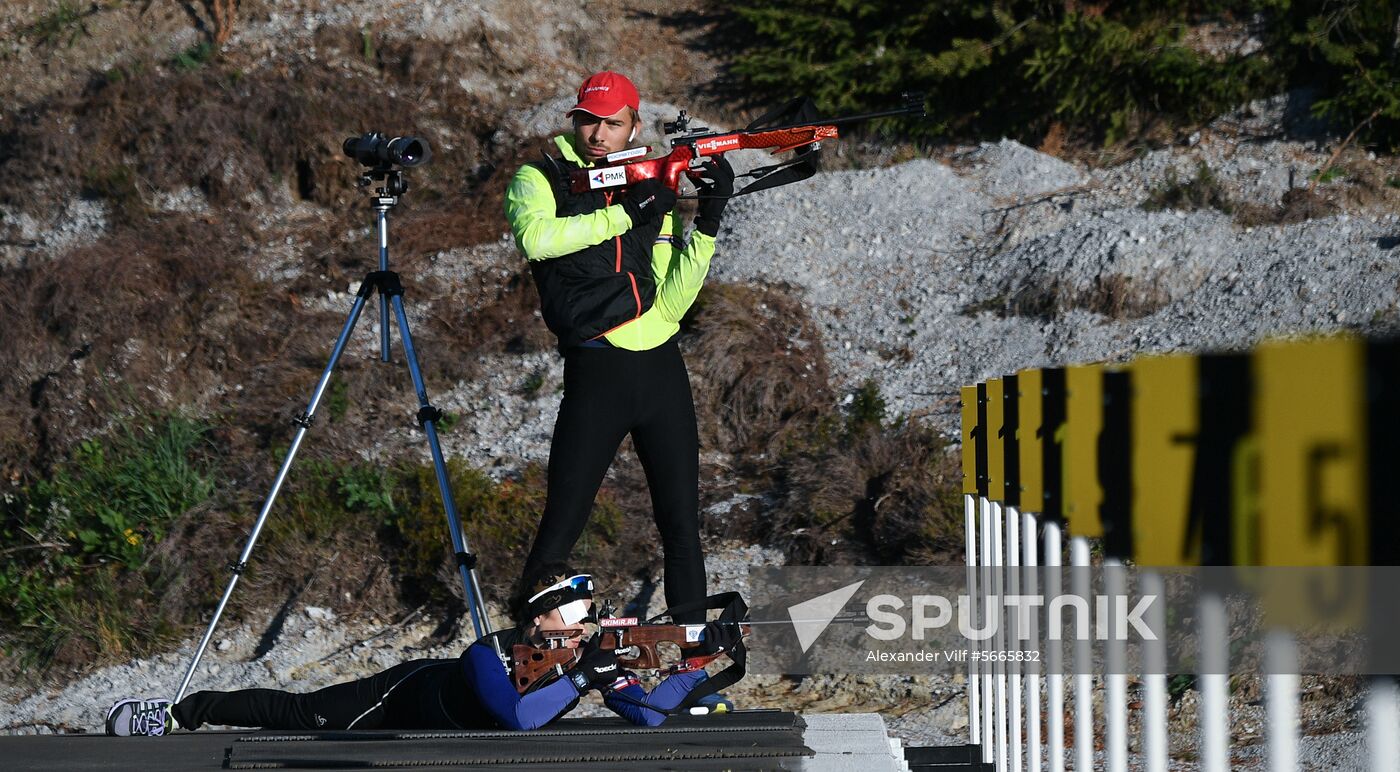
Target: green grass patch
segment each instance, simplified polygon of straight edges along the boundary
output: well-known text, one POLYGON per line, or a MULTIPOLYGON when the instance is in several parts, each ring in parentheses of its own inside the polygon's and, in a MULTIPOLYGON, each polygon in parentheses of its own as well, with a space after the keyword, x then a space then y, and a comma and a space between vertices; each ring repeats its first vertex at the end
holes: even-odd
POLYGON ((178 71, 187 72, 198 70, 212 60, 218 51, 209 41, 203 41, 185 50, 176 55, 170 62, 171 67, 178 71))
POLYGON ((1324 184, 1345 178, 1346 173, 1342 168, 1335 166, 1330 166, 1326 168, 1316 170, 1309 175, 1309 180, 1320 184, 1324 184))
POLYGON ((5 495, 3 503, 5 549, 0 552, 0 594, 11 601, 0 609, 0 638, 7 651, 44 665, 62 650, 118 652, 139 648, 142 642, 170 631, 159 618, 142 618, 141 608, 160 599, 155 581, 162 567, 152 557, 178 518, 213 495, 214 481, 208 456, 205 423, 167 414, 141 419, 120 419, 112 432, 80 443, 49 477, 5 495))
POLYGON ((1215 174, 1205 162, 1200 162, 1194 175, 1185 179, 1180 179, 1174 169, 1169 169, 1165 181, 1151 190, 1147 199, 1142 205, 1143 209, 1150 211, 1172 210, 1191 211, 1210 208, 1230 214, 1235 208, 1215 174))
POLYGON ((30 38, 40 45, 62 45, 70 48, 79 37, 88 35, 83 19, 85 14, 78 3, 61 0, 56 8, 38 19, 23 30, 23 35, 30 38))

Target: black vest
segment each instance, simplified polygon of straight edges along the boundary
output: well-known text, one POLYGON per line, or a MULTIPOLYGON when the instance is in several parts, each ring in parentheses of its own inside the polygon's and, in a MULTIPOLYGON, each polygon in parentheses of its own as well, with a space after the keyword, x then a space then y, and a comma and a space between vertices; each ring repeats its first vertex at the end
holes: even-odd
MULTIPOLYGON (((660 232, 662 219, 643 223, 614 238, 561 257, 530 261, 532 274, 541 299, 542 316, 549 329, 558 337, 561 348, 575 346, 641 316, 653 303, 655 292, 651 263, 653 246, 660 232)), ((580 167, 566 159, 548 157, 533 164, 550 180, 556 202, 556 216, 565 217, 593 212, 620 201, 621 192, 590 191, 576 194, 569 190, 569 172, 580 167)))

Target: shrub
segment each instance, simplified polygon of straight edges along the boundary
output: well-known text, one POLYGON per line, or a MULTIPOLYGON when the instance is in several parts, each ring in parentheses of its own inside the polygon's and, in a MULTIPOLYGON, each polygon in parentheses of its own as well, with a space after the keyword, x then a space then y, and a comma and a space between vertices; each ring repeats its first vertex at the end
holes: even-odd
POLYGON ((828 384, 828 369, 819 331, 785 285, 710 284, 703 290, 685 324, 688 332, 685 344, 689 368, 698 382, 695 392, 702 443, 726 452, 756 456, 773 446, 781 444, 788 433, 805 431, 823 412, 831 410, 835 400, 828 384))
POLYGON ((1169 169, 1164 183, 1152 189, 1142 207, 1148 211, 1177 210, 1190 211, 1209 208, 1230 214, 1235 208, 1218 179, 1206 163, 1201 161, 1194 176, 1185 180, 1178 179, 1176 169, 1169 169))
MULTIPOLYGON (((810 94, 824 110, 839 111, 876 109, 895 102, 902 91, 925 91, 932 121, 902 125, 901 131, 918 137, 951 134, 1011 135, 1030 139, 1048 130, 1054 118, 1071 128, 1112 141, 1123 138, 1148 115, 1165 115, 1181 121, 1196 118, 1251 93, 1267 71, 1245 56, 1232 56, 1220 61, 1187 47, 1182 37, 1186 22, 1202 10, 1200 3, 1173 2, 1082 7, 1076 4, 1023 0, 993 4, 956 0, 916 5, 887 0, 797 2, 793 0, 761 0, 730 5, 752 43, 735 57, 731 70, 736 84, 764 99, 795 93, 810 94)), ((1253 7, 1244 1, 1219 5, 1253 7)))
POLYGON ((912 4, 889 0, 748 0, 729 3, 730 21, 716 27, 716 39, 749 41, 733 58, 728 75, 735 92, 763 102, 807 93, 825 110, 836 112, 877 109, 894 103, 904 91, 924 90, 932 120, 899 126, 900 133, 915 136, 1015 136, 1032 143, 1057 125, 1107 143, 1152 134, 1157 126, 1180 127, 1198 123, 1248 99, 1300 86, 1315 86, 1323 94, 1316 111, 1348 129, 1366 122, 1365 138, 1395 147, 1400 138, 1400 66, 1396 65, 1395 5, 1364 0, 1166 0, 1162 2, 1085 4, 1066 0, 1009 0, 993 4, 962 0, 912 4), (1221 22, 1240 35, 1242 43, 1226 50, 1193 43, 1187 32, 1203 22, 1221 22))
POLYGON ((149 581, 161 572, 153 551, 181 515, 209 498, 215 486, 206 449, 207 425, 177 416, 155 416, 141 419, 120 419, 111 433, 80 443, 49 477, 5 495, 3 537, 6 548, 0 555, 0 594, 11 600, 0 611, 5 631, 0 637, 8 651, 20 650, 43 663, 63 649, 71 659, 98 651, 114 654, 143 647, 169 631, 167 619, 143 613, 160 599, 149 581))
POLYGON ((732 457, 734 469, 748 486, 767 494, 759 510, 726 523, 730 535, 784 548, 792 560, 805 563, 844 562, 929 562, 954 545, 952 528, 960 514, 958 463, 933 431, 919 423, 887 415, 886 403, 875 381, 864 382, 842 410, 831 389, 820 332, 790 288, 783 285, 708 284, 687 324, 685 343, 690 370, 696 381, 697 411, 703 443, 732 457))

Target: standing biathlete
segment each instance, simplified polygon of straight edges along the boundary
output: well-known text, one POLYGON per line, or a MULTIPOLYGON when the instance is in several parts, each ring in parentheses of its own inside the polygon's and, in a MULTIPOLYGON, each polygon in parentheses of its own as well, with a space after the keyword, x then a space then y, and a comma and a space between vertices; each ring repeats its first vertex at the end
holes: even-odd
MULTIPOLYGON (((674 207, 677 194, 658 180, 646 180, 623 191, 570 192, 569 172, 593 166, 610 153, 628 148, 640 132, 639 94, 628 78, 610 71, 589 77, 579 89, 577 104, 566 113, 573 121, 573 132, 554 139, 558 153, 520 168, 507 189, 504 208, 518 247, 527 258, 540 295, 543 320, 558 339, 564 362, 564 393, 554 430, 549 460, 547 499, 540 526, 525 566, 525 577, 547 563, 566 561, 585 526, 600 485, 624 437, 631 436, 646 475, 663 550, 666 602, 673 608, 705 599, 706 583, 698 520, 698 434, 690 383, 676 340, 681 320, 697 296, 707 272, 725 203, 733 191, 733 172, 721 156, 714 157, 701 173, 699 212, 688 241, 674 207)), ((678 618, 683 623, 703 621, 703 611, 678 618)))

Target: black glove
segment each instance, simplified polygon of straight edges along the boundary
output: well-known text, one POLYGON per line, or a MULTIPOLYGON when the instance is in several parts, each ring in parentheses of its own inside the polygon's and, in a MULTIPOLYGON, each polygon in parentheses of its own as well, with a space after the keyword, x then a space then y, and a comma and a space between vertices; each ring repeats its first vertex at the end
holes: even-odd
POLYGON ((660 218, 674 207, 677 200, 676 193, 659 180, 652 178, 640 182, 629 189, 622 203, 625 210, 630 217, 634 227, 660 218))
POLYGON ((696 229, 712 237, 717 235, 722 214, 729 199, 734 193, 734 171, 723 155, 707 157, 696 182, 699 198, 698 214, 695 221, 696 229))
POLYGON ((614 682, 623 674, 618 665, 614 651, 601 649, 599 638, 595 636, 593 640, 583 646, 580 658, 574 667, 565 674, 571 680, 581 693, 594 689, 603 690, 614 682))
POLYGON ((742 632, 739 624, 732 622, 711 621, 706 624, 701 642, 700 651, 705 654, 712 654, 730 651, 742 640, 742 632))

